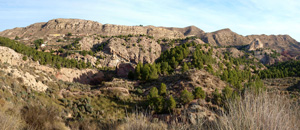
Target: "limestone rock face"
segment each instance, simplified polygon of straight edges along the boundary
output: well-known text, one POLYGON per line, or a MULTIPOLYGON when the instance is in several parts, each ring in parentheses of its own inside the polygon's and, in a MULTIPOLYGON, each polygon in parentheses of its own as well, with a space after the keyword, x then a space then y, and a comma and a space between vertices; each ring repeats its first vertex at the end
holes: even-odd
POLYGON ((205 33, 204 31, 200 29, 195 26, 187 26, 189 27, 181 28, 175 28, 171 27, 166 29, 173 30, 183 33, 185 36, 200 36, 205 33))
POLYGON ((246 43, 248 44, 249 42, 250 41, 243 36, 231 31, 230 29, 223 29, 218 31, 210 33, 206 33, 201 36, 201 38, 204 42, 217 46, 217 45, 220 46, 239 45, 244 45, 246 43))
POLYGON ((294 39, 288 35, 250 35, 245 37, 251 40, 256 39, 258 38, 261 42, 263 44, 264 48, 269 48, 274 49, 278 52, 288 51, 289 53, 293 55, 294 54, 300 54, 299 52, 300 48, 300 44, 294 39))
POLYGON ((109 51, 108 52, 116 57, 120 58, 119 62, 122 59, 128 62, 136 63, 140 62, 145 63, 152 63, 160 56, 161 52, 161 47, 154 39, 150 39, 145 37, 139 37, 141 38, 132 37, 127 43, 124 39, 114 38, 109 40, 109 42, 105 48, 105 51, 109 51))
POLYGON ((264 47, 261 41, 257 38, 255 38, 249 45, 247 48, 249 51, 257 50, 258 49, 262 49, 264 47))
POLYGON ((15 68, 13 68, 10 66, 6 68, 0 68, 0 70, 17 79, 17 78, 22 79, 24 85, 25 85, 36 91, 38 91, 43 92, 47 90, 48 86, 42 83, 42 82, 36 79, 40 77, 39 76, 32 73, 26 72, 23 71, 15 68))
POLYGON ((0 46, 0 62, 5 63, 7 63, 13 65, 19 65, 22 60, 22 55, 9 48, 0 46))
POLYGON ((104 39, 102 38, 97 38, 97 39, 93 37, 84 37, 83 39, 79 41, 79 44, 81 48, 81 50, 85 50, 87 51, 92 50, 90 49, 94 47, 92 46, 102 43, 104 39))
POLYGON ((96 82, 101 82, 104 78, 104 74, 100 71, 99 71, 92 69, 85 69, 81 70, 75 69, 66 68, 62 68, 56 75, 56 78, 64 81, 73 82, 78 82, 84 84, 90 84, 96 82))
POLYGON ((94 21, 78 19, 54 19, 47 22, 33 24, 24 28, 16 28, 0 32, 0 36, 3 36, 11 38, 15 38, 15 36, 28 38, 29 40, 33 38, 41 38, 45 36, 54 35, 52 34, 59 35, 63 35, 69 33, 82 36, 87 36, 91 34, 97 34, 107 36, 130 35, 128 34, 137 35, 148 35, 152 36, 156 38, 183 38, 184 36, 183 34, 177 31, 173 31, 162 27, 146 26, 145 27, 141 26, 129 26, 117 25, 107 24, 103 25, 100 23, 94 21))

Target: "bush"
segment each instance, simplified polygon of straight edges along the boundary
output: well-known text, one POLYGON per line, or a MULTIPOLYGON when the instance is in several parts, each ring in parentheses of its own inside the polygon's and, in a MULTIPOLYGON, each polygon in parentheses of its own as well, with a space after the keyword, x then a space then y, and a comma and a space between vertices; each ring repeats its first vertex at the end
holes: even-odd
POLYGON ((176 107, 176 102, 174 98, 172 97, 174 96, 170 96, 170 97, 166 102, 167 110, 170 111, 174 110, 176 107))
POLYGON ((23 59, 25 62, 27 60, 27 56, 23 56, 22 60, 23 59))
POLYGON ((226 86, 222 91, 223 96, 225 99, 229 99, 233 96, 233 92, 231 88, 228 86, 226 86))
POLYGON ((162 111, 164 107, 163 104, 164 106, 164 101, 163 97, 162 97, 158 95, 158 91, 156 87, 153 87, 150 91, 148 96, 148 100, 149 106, 155 110, 155 112, 159 113, 162 112, 162 111))
POLYGON ((220 105, 222 101, 221 94, 220 94, 218 89, 216 88, 214 92, 212 93, 213 97, 212 102, 216 104, 220 105))
POLYGON ((188 70, 189 68, 187 64, 186 63, 185 61, 184 64, 182 68, 182 72, 184 72, 188 70))
POLYGON ((189 91, 185 89, 185 90, 182 91, 180 95, 181 102, 184 104, 190 103, 194 98, 193 94, 189 92, 189 91))
POLYGON ((26 129, 38 129, 42 130, 49 129, 63 129, 60 127, 64 126, 59 122, 57 121, 58 113, 57 108, 51 107, 45 107, 34 105, 30 105, 23 107, 21 111, 23 120, 27 123, 26 129))
POLYGON ((165 84, 163 83, 161 83, 159 94, 162 96, 165 96, 167 92, 166 88, 167 88, 165 84))
POLYGON ((68 32, 67 35, 68 36, 72 36, 72 33, 68 32))
POLYGON ((15 38, 15 40, 19 40, 20 39, 17 35, 15 38))
POLYGON ((197 99, 202 98, 200 99, 205 99, 206 95, 204 91, 203 91, 201 87, 196 87, 193 93, 195 98, 197 99))

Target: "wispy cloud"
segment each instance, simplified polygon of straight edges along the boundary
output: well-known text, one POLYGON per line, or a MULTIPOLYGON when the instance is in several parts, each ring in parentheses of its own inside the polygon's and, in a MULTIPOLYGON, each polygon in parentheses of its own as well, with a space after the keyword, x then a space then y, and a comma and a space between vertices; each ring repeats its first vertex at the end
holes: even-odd
POLYGON ((0 0, 0 22, 1 20, 0 30, 8 29, 18 26, 26 26, 36 22, 47 21, 54 18, 78 18, 98 21, 105 24, 106 23, 126 25, 137 25, 141 24, 146 25, 183 27, 191 25, 197 26, 205 31, 209 32, 224 28, 230 28, 234 31, 243 35, 256 34, 289 34, 300 42, 300 31, 299 27, 300 19, 300 2, 296 0, 238 0, 188 0, 190 1, 182 0, 88 0, 84 1, 80 0, 25 0, 12 0, 8 1, 4 0, 0 0))

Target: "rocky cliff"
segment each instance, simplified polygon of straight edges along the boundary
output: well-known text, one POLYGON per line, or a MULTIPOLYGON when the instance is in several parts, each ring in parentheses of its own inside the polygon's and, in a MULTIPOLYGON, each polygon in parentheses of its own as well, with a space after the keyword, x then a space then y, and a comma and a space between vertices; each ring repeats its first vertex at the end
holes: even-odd
POLYGON ((263 49, 264 46, 262 42, 257 38, 255 39, 248 45, 247 50, 251 51, 259 49, 263 49))
POLYGON ((281 53, 281 52, 286 51, 294 55, 299 55, 300 48, 300 44, 294 39, 288 35, 253 35, 243 36, 238 34, 234 32, 229 29, 223 29, 218 31, 209 33, 204 33, 200 36, 203 41, 210 44, 220 46, 236 46, 247 45, 251 44, 252 41, 255 41, 255 39, 259 39, 260 41, 260 46, 264 46, 262 47, 267 48, 273 49, 281 53))
POLYGON ((93 21, 77 19, 54 19, 47 22, 41 23, 36 23, 23 28, 16 28, 0 32, 0 36, 8 37, 14 39, 17 35, 21 40, 19 41, 26 43, 31 43, 35 40, 41 38, 51 46, 54 48, 47 48, 56 50, 65 45, 72 44, 77 37, 79 40, 80 50, 90 50, 96 46, 105 43, 104 52, 101 51, 102 55, 106 57, 106 59, 100 60, 101 66, 115 67, 120 61, 125 62, 131 61, 135 63, 139 62, 150 63, 154 62, 157 57, 165 50, 163 45, 159 44, 156 40, 161 39, 174 39, 194 36, 199 38, 192 40, 198 43, 208 43, 215 46, 243 46, 250 45, 250 50, 257 48, 269 48, 280 53, 284 52, 286 54, 293 57, 300 55, 300 44, 294 39, 288 35, 254 35, 242 36, 228 29, 224 29, 213 32, 206 32, 194 26, 189 26, 184 28, 144 26, 127 26, 107 24, 103 24, 93 21), (256 47, 251 44, 257 39, 259 39, 259 46, 256 47), (125 36, 130 35, 133 36, 129 38, 112 37, 121 35, 125 36), (146 35, 154 37, 148 39, 144 37, 140 38, 141 35, 146 35), (72 33, 72 36, 65 36, 69 33, 72 33), (56 42, 59 40, 64 42, 56 42))
POLYGON ((64 35, 68 33, 76 34, 77 35, 86 36, 90 34, 95 34, 107 36, 128 35, 130 34, 135 35, 149 35, 158 38, 181 38, 185 36, 177 31, 173 31, 160 27, 148 26, 142 27, 144 26, 127 26, 107 24, 103 24, 93 21, 77 19, 54 19, 44 23, 38 23, 22 28, 16 28, 4 31, 0 33, 0 37, 1 36, 12 38, 17 37, 15 36, 27 38, 36 37, 42 37, 52 35, 64 35))

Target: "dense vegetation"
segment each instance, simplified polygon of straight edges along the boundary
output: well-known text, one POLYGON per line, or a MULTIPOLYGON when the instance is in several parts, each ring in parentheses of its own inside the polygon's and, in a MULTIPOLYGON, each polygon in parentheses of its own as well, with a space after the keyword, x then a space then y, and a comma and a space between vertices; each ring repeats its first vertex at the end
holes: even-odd
MULTIPOLYGON (((214 52, 214 48, 208 44, 201 45, 194 42, 187 42, 180 45, 170 49, 162 53, 160 57, 155 63, 151 64, 148 63, 146 64, 139 63, 135 69, 135 72, 131 72, 129 75, 129 78, 148 82, 152 82, 160 77, 168 76, 172 75, 176 73, 184 73, 191 69, 203 69, 212 74, 229 83, 229 86, 225 87, 226 88, 220 91, 216 89, 214 93, 212 93, 212 97, 211 101, 216 104, 221 105, 228 99, 233 99, 237 98, 239 94, 243 93, 246 89, 250 89, 256 92, 262 91, 263 84, 259 77, 254 73, 251 72, 251 69, 256 72, 261 66, 261 64, 249 58, 249 54, 244 54, 246 55, 239 58, 235 58, 231 56, 231 54, 226 51, 222 54, 214 52), (244 68, 240 69, 241 64, 244 68)), ((171 94, 167 94, 167 96, 163 96, 158 93, 158 88, 152 87, 148 96, 149 98, 148 102, 151 107, 158 113, 163 113, 168 112, 167 102, 170 96, 171 96, 177 104, 187 104, 191 102, 194 98, 199 99, 206 99, 206 93, 202 89, 202 87, 196 87, 193 93, 186 90, 181 91, 178 97, 171 94)))
POLYGON ((260 63, 254 62, 253 60, 249 59, 245 56, 239 58, 235 58, 229 55, 231 54, 227 52, 224 53, 224 57, 219 59, 223 60, 217 63, 215 58, 213 58, 213 48, 207 44, 203 45, 199 44, 197 45, 193 42, 189 43, 184 43, 162 53, 160 57, 155 63, 142 65, 144 64, 139 63, 136 68, 134 74, 130 73, 130 78, 142 80, 146 81, 153 80, 157 79, 159 76, 171 74, 179 68, 177 67, 181 67, 181 71, 184 72, 190 69, 196 68, 197 69, 204 69, 214 75, 218 76, 224 81, 228 82, 234 87, 239 90, 243 89, 242 83, 246 81, 252 82, 256 80, 256 75, 252 75, 250 68, 256 71, 257 67, 256 66, 260 67, 260 63), (244 65, 244 70, 239 69, 239 65, 244 65), (195 48, 193 52, 190 51, 191 48, 195 48), (218 69, 214 69, 216 65, 218 66, 218 69), (204 51, 205 48, 208 51, 204 51))
MULTIPOLYGON (((193 42, 187 42, 163 52, 160 57, 154 64, 145 64, 139 63, 134 71, 129 74, 130 79, 140 80, 137 85, 131 85, 132 81, 123 78, 121 82, 112 81, 110 85, 104 82, 99 86, 108 88, 117 84, 121 84, 122 88, 126 86, 130 93, 128 97, 124 96, 122 92, 115 89, 104 89, 99 91, 98 87, 91 86, 74 83, 67 83, 60 81, 48 82, 40 80, 50 86, 45 93, 41 92, 27 91, 28 88, 19 82, 14 82, 13 78, 8 75, 0 78, 0 87, 5 86, 12 86, 12 95, 4 89, 0 89, 0 105, 11 100, 17 100, 24 101, 21 108, 20 119, 25 122, 25 129, 62 129, 65 125, 72 129, 109 129, 113 126, 117 129, 215 129, 243 129, 252 128, 253 124, 244 126, 241 128, 236 128, 242 124, 252 122, 247 120, 256 119, 257 122, 268 120, 254 117, 258 115, 264 115, 266 111, 259 111, 266 106, 272 111, 264 116, 272 115, 273 119, 268 121, 277 123, 276 125, 281 127, 283 120, 278 121, 277 116, 281 117, 282 111, 277 112, 279 104, 263 100, 271 97, 264 97, 257 99, 263 84, 259 77, 264 73, 272 75, 283 68, 288 71, 288 75, 294 76, 298 74, 298 63, 277 66, 272 70, 259 71, 260 64, 255 62, 246 55, 239 58, 233 58, 229 52, 216 52, 216 48, 208 44, 198 45, 193 42), (209 103, 202 106, 212 110, 216 109, 216 113, 221 112, 222 114, 218 115, 220 119, 208 125, 206 120, 201 120, 192 125, 184 121, 178 121, 175 125, 167 122, 160 122, 160 118, 154 117, 150 114, 141 119, 136 113, 133 109, 146 108, 150 107, 156 115, 169 113, 173 117, 179 116, 185 118, 191 118, 185 116, 189 114, 184 112, 182 107, 187 108, 194 99, 199 99, 197 103, 206 102, 211 102, 216 106, 226 108, 220 111, 216 108, 209 108, 209 103), (211 93, 207 93, 205 86, 195 86, 176 89, 171 88, 170 81, 163 81, 158 78, 168 78, 172 76, 189 74, 190 69, 195 69, 204 70, 226 82, 226 87, 221 90, 216 89, 211 93), (248 91, 247 87, 256 91, 251 98, 247 98, 248 91), (248 109, 239 109, 235 107, 244 107, 245 105, 248 109), (63 93, 62 89, 69 91, 69 93, 63 93), (105 123, 109 127, 100 127, 105 123), (254 73, 252 72, 259 72, 259 76, 254 73), (34 105, 29 104, 28 102, 34 102, 34 105), (62 97, 57 94, 62 92, 62 97), (297 66, 296 70, 291 66, 297 66), (245 110, 242 114, 239 110, 245 110), (63 111, 58 114, 57 110, 63 111), (236 102, 230 105, 231 101, 236 102), (251 111, 257 108, 258 111, 251 111), (72 116, 65 116, 70 113, 72 116), (76 95, 79 91, 80 95, 76 95)), ((84 66, 77 66, 80 62, 68 59, 32 48, 5 38, 0 38, 0 45, 9 47, 24 55, 23 60, 32 59, 41 63, 58 67, 65 66, 70 61, 71 63, 76 62, 76 66, 70 65, 70 67, 76 67, 80 68, 84 66)), ((298 109, 283 108, 289 112, 288 116, 300 117, 292 112, 298 109)), ((84 56, 88 54, 93 55, 93 51, 80 51, 79 53, 84 56)), ((0 125, 2 116, 9 117, 9 114, 3 113, 0 108, 0 125)), ((185 42, 185 40, 172 40, 168 45, 172 45, 176 42, 185 42)), ((268 128, 272 128, 263 124, 258 125, 257 129, 268 128)), ((38 48, 43 41, 38 40, 35 43, 38 48)), ((100 45, 97 51, 102 51, 105 44, 100 45)), ((166 44, 167 39, 160 40, 166 44)), ((63 48, 57 52, 63 53, 63 48)), ((192 114, 202 114, 197 110, 197 112, 192 114)), ((300 118, 292 118, 296 121, 300 118)), ((67 49, 72 50, 73 46, 67 49)))
MULTIPOLYGON (((59 69, 62 67, 72 68, 76 68, 75 67, 79 69, 83 68, 87 68, 90 67, 91 64, 90 63, 86 63, 82 61, 77 61, 74 59, 69 59, 56 55, 53 54, 49 52, 44 52, 36 50, 38 45, 39 47, 42 41, 43 40, 36 40, 34 43, 36 46, 36 49, 33 48, 9 39, 8 38, 0 37, 0 45, 8 47, 16 51, 17 52, 27 56, 27 57, 32 59, 34 61, 40 61, 38 62, 42 65, 46 65, 46 64, 50 65, 59 69)), ((24 58, 23 58, 24 60, 26 59, 24 58)))
POLYGON ((260 71, 259 74, 260 77, 264 79, 265 78, 275 78, 292 77, 299 77, 300 75, 300 61, 299 61, 291 60, 293 61, 289 61, 277 63, 268 67, 268 69, 260 71))

